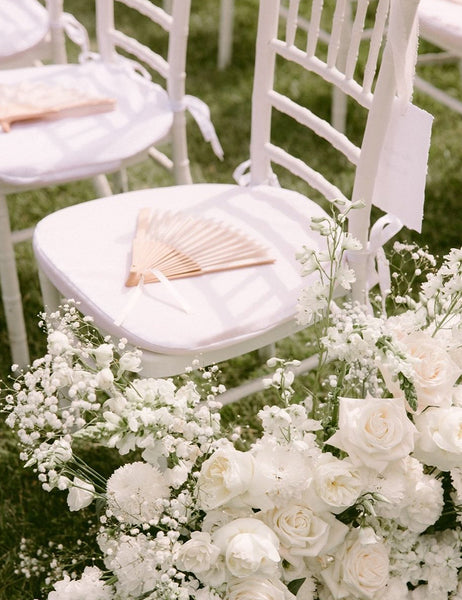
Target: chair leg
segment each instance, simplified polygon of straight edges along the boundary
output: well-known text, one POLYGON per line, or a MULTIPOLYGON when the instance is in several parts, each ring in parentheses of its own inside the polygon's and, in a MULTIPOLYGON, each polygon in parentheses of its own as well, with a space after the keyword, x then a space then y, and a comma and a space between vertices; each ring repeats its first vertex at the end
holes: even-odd
POLYGON ((2 297, 11 352, 12 361, 21 368, 27 367, 30 363, 26 331, 19 283, 14 252, 14 248, 11 231, 6 197, 0 193, 0 279, 2 291, 2 297))
POLYGON ((93 185, 98 196, 98 197, 102 197, 111 196, 113 193, 110 186, 106 176, 104 175, 98 175, 92 178, 92 182, 93 180, 93 185))
POLYGON ((128 192, 129 188, 128 183, 128 177, 126 169, 122 169, 113 174, 113 178, 116 188, 116 192, 119 193, 124 192, 128 192))
POLYGON ((231 60, 233 39, 233 28, 234 6, 234 0, 221 0, 220 11, 219 39, 218 44, 218 69, 222 70, 223 69, 230 64, 231 60))
POLYGON ((59 292, 40 268, 38 268, 38 272, 40 285, 42 296, 43 303, 45 311, 49 313, 57 310, 60 304, 61 300, 61 296, 59 292))

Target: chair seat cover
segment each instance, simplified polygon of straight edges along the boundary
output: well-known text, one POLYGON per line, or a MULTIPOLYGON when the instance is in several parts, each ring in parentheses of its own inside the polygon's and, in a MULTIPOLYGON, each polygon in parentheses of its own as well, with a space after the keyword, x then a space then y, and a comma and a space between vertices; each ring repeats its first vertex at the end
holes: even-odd
POLYGON ((49 30, 49 20, 47 10, 36 0, 1 0, 0 5, 0 65, 2 61, 26 51, 38 45, 46 36, 49 30))
POLYGON ((169 187, 136 191, 87 202, 63 209, 44 218, 37 226, 34 238, 34 249, 38 263, 50 280, 65 297, 80 300, 83 313, 94 317, 96 325, 112 335, 127 338, 129 342, 143 349, 165 354, 179 354, 220 348, 251 338, 293 318, 300 290, 316 275, 301 278, 296 254, 303 246, 324 248, 324 238, 309 229, 309 217, 327 215, 319 206, 299 193, 268 186, 243 187, 223 184, 197 184, 188 186, 169 187), (211 217, 238 228, 266 246, 276 261, 272 264, 231 270, 174 280, 170 282, 190 306, 191 312, 186 313, 162 283, 144 284, 139 298, 120 326, 113 324, 124 311, 137 288, 126 288, 125 283, 131 261, 131 246, 139 210, 144 207, 173 211, 180 210, 198 216, 211 217))
POLYGON ((422 37, 447 50, 462 56, 462 0, 421 0, 418 10, 420 33, 422 37))
POLYGON ((41 67, 0 71, 0 84, 12 84, 22 82, 34 82, 67 87, 98 96, 103 96, 116 99, 116 110, 103 113, 45 121, 14 122, 9 133, 0 132, 0 187, 13 186, 36 187, 91 177, 96 174, 119 170, 126 160, 144 151, 167 135, 173 122, 173 115, 168 96, 163 88, 134 72, 129 63, 123 60, 113 65, 91 60, 80 65, 53 65, 41 67))

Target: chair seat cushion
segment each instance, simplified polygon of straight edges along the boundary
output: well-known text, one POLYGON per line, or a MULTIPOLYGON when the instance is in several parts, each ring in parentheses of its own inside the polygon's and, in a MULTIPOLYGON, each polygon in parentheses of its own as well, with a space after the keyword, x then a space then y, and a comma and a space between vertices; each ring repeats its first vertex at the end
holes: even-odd
POLYGON ((47 121, 14 122, 9 133, 0 132, 0 187, 13 186, 36 187, 91 177, 96 174, 116 171, 130 158, 145 151, 168 134, 173 121, 173 114, 167 94, 163 88, 134 72, 126 61, 122 60, 111 67, 99 61, 89 61, 79 65, 53 65, 41 67, 0 71, 0 85, 18 83, 55 85, 78 90, 92 95, 109 97, 117 100, 115 110, 104 113, 70 117, 47 121))
POLYGON ((424 38, 442 48, 462 56, 462 2, 459 0, 421 0, 418 10, 420 34, 424 38))
POLYGON ((38 264, 51 281, 65 297, 80 300, 83 313, 94 317, 96 325, 112 335, 125 338, 142 349, 165 354, 183 354, 225 347, 258 335, 294 318, 300 289, 310 282, 310 277, 300 278, 300 267, 295 255, 303 246, 324 248, 325 239, 310 230, 309 219, 313 216, 325 216, 325 212, 316 204, 298 193, 267 186, 244 187, 221 184, 198 184, 136 191, 87 202, 57 211, 40 221, 35 231, 34 248, 38 264), (126 288, 125 283, 131 261, 131 246, 139 210, 145 207, 174 211, 178 210, 228 223, 265 245, 276 260, 271 264, 225 271, 170 281, 176 290, 189 304, 191 311, 186 314, 163 283, 144 284, 140 296, 119 327, 113 324, 124 311, 137 288, 126 288))
POLYGON ((46 36, 49 30, 49 22, 47 10, 36 0, 3 0, 0 3, 0 63, 16 55, 24 52, 39 44, 46 36))

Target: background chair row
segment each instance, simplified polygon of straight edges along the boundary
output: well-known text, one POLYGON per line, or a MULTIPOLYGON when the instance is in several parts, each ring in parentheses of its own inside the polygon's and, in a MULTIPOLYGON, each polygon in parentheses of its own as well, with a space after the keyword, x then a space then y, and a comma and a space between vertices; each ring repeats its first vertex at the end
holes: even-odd
MULTIPOLYGON (((252 101, 250 153, 250 172, 241 182, 249 185, 201 184, 141 190, 80 204, 51 214, 40 222, 34 235, 34 249, 41 273, 45 304, 54 308, 62 295, 80 300, 83 313, 92 315, 103 332, 126 338, 144 351, 143 376, 166 376, 180 373, 196 359, 203 365, 221 361, 267 345, 301 329, 295 318, 297 298, 304 284, 294 255, 303 245, 322 249, 323 238, 309 229, 310 218, 327 216, 324 209, 333 199, 364 200, 365 208, 351 213, 350 230, 368 248, 371 209, 389 123, 397 103, 396 95, 399 88, 401 110, 407 108, 412 86, 413 64, 403 70, 403 61, 396 61, 396 54, 414 57, 416 44, 415 11, 400 12, 400 0, 391 1, 396 20, 391 22, 381 64, 379 58, 387 26, 388 3, 384 0, 371 13, 368 0, 358 0, 355 33, 343 58, 338 38, 345 15, 341 9, 330 14, 331 32, 327 59, 320 53, 315 30, 311 36, 299 35, 297 0, 290 2, 288 12, 281 10, 280 0, 266 0, 260 4, 252 101), (141 285, 136 292, 136 305, 130 311, 134 289, 124 288, 133 237, 140 208, 181 211, 196 218, 212 218, 247 234, 268 248, 275 260, 274 264, 223 272, 204 277, 181 279, 174 282, 176 291, 190 303, 191 311, 188 315, 170 300, 169 290, 157 283, 141 285), (305 97, 302 103, 277 91, 278 72, 290 69, 301 84, 305 77, 316 77, 323 84, 339 88, 368 113, 361 148, 316 113, 316 108, 305 97), (301 157, 293 156, 272 139, 273 126, 281 121, 305 128, 341 155, 355 175, 353 189, 346 184, 344 192, 301 157), (282 167, 301 178, 316 200, 309 200, 304 194, 279 187, 274 170, 282 167), (367 53, 365 73, 361 76, 356 68, 366 16, 372 19, 372 43, 367 53), (283 35, 278 33, 282 16, 285 24, 283 35), (371 89, 376 80, 375 94, 371 89)), ((368 286, 366 271, 368 258, 366 252, 358 255, 355 265, 358 278, 354 296, 363 300, 368 286)))

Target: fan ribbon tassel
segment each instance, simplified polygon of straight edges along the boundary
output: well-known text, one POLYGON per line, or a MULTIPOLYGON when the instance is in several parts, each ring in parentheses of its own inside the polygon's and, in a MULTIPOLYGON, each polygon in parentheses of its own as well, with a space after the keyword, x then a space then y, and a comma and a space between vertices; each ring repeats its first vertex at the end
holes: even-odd
POLYGON ((166 288, 175 299, 181 307, 184 312, 188 314, 192 313, 189 305, 182 295, 175 289, 175 287, 161 271, 157 269, 151 269, 151 271, 159 280, 166 288))
MULTIPOLYGON (((125 320, 129 314, 134 308, 140 297, 143 292, 144 284, 144 277, 141 276, 139 283, 132 291, 130 296, 127 302, 116 319, 114 319, 114 324, 119 327, 125 320)), ((171 295, 186 314, 190 314, 192 312, 190 306, 185 299, 175 288, 165 275, 159 269, 151 269, 151 271, 157 278, 162 285, 164 285, 171 295)))
POLYGON ((131 294, 126 304, 123 308, 118 317, 114 320, 114 324, 118 327, 121 326, 125 319, 135 306, 142 293, 144 284, 144 279, 142 275, 138 284, 131 292, 131 294))

